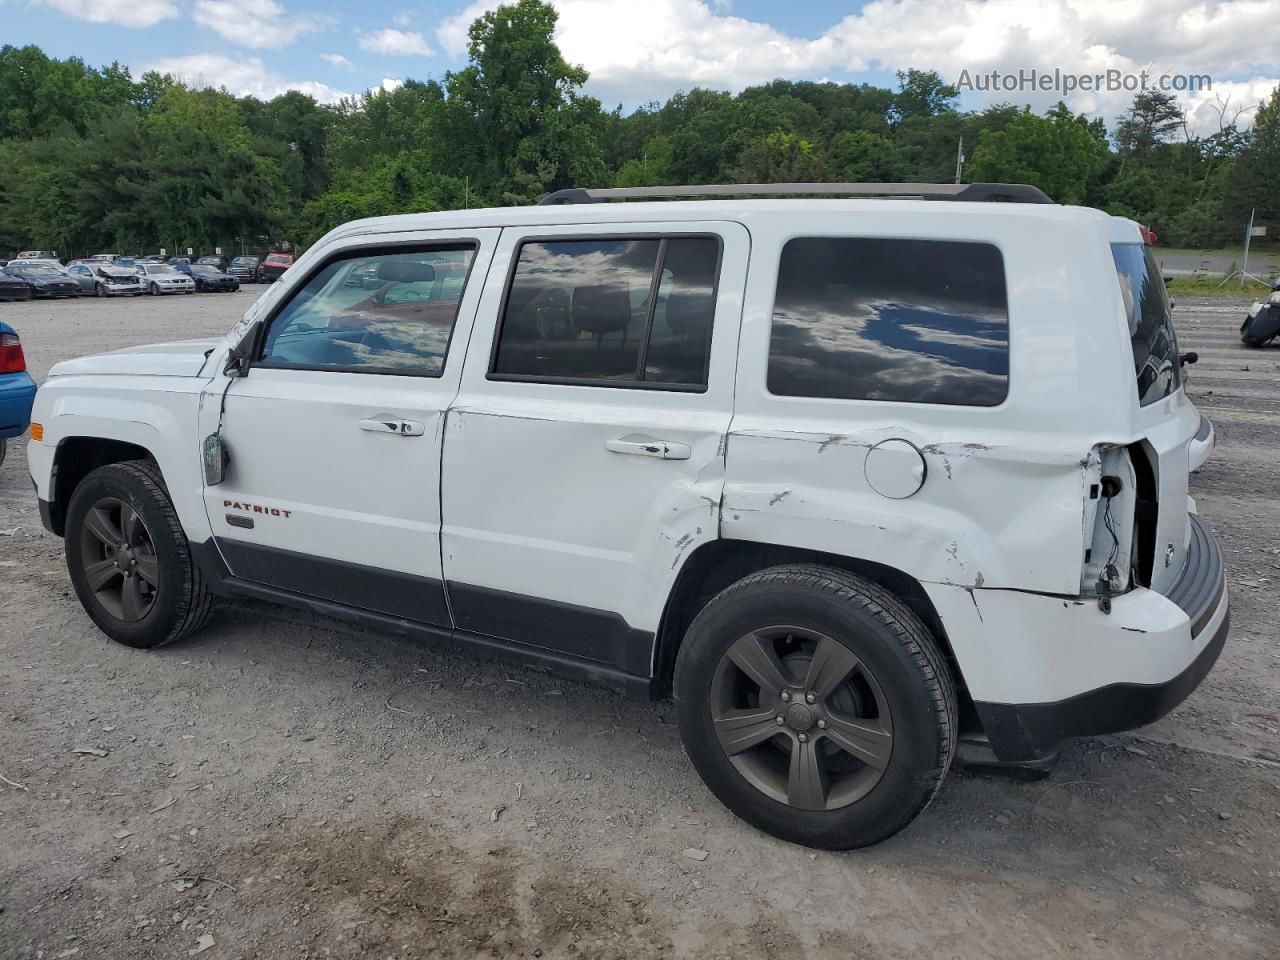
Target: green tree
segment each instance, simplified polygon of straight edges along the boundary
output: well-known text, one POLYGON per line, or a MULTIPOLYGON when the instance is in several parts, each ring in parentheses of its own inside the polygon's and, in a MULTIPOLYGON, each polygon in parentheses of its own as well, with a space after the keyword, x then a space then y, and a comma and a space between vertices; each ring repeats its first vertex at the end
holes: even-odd
POLYGON ((1015 117, 1000 132, 983 131, 966 171, 967 177, 972 181, 1021 182, 1038 186, 1058 203, 1083 204, 1091 180, 1105 161, 1106 146, 1097 129, 1086 117, 1074 117, 1060 104, 1045 117, 1026 112, 1015 117))

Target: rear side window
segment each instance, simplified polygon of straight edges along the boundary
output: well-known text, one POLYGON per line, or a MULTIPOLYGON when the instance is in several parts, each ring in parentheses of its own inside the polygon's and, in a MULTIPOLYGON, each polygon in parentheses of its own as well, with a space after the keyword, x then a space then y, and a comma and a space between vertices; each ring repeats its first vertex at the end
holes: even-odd
POLYGON ((260 365, 273 367, 441 377, 448 349, 475 246, 465 245, 363 252, 330 260, 297 291, 272 320, 265 339, 260 365))
POLYGON ((774 309, 767 385, 771 393, 788 396, 983 406, 999 405, 1008 391, 1008 307, 1003 258, 995 245, 971 242, 862 238, 793 238, 782 250, 774 309))
POLYGON ((683 236, 663 238, 602 238, 526 242, 520 246, 505 305, 492 371, 494 378, 620 386, 658 386, 676 389, 705 388, 720 246, 716 238, 683 236))
POLYGON ((1140 405, 1145 406, 1169 396, 1181 386, 1181 371, 1175 334, 1163 279, 1158 266, 1149 248, 1139 243, 1112 244, 1112 252, 1126 313, 1132 349, 1140 405))

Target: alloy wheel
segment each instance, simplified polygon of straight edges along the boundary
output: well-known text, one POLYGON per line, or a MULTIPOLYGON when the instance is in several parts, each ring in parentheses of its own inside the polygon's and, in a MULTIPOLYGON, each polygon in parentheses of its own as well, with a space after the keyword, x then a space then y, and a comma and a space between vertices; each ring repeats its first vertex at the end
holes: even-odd
POLYGON ((710 710, 718 742, 735 768, 754 787, 776 801, 805 810, 833 810, 850 805, 868 794, 880 780, 893 750, 893 728, 887 700, 870 668, 846 646, 819 632, 788 626, 780 626, 755 631, 735 641, 720 659, 710 690, 710 710))
POLYGON ((152 538, 140 514, 128 503, 119 499, 107 497, 96 501, 86 514, 81 530, 81 566, 88 586, 107 613, 119 620, 132 623, 144 619, 154 606, 159 590, 159 564, 152 538))

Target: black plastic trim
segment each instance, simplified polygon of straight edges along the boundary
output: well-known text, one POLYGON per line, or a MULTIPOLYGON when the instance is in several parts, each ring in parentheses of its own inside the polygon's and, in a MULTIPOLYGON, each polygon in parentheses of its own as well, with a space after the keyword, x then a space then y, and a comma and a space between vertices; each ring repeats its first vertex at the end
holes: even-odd
POLYGON ((632 628, 618 613, 450 581, 448 585, 448 595, 457 628, 472 633, 507 639, 532 647, 552 649, 557 652, 614 666, 629 674, 647 676, 651 669, 655 635, 651 632, 632 628))
POLYGON ((609 188, 568 188, 552 192, 540 199, 540 205, 557 205, 595 203, 624 200, 654 200, 759 197, 886 197, 941 201, 1031 203, 1053 204, 1053 200, 1037 187, 1024 184, 980 183, 966 184, 900 183, 771 183, 767 184, 724 184, 609 188))
POLYGON ((1056 703, 1010 704, 975 702, 975 706, 997 758, 1002 761, 1022 762, 1051 758, 1063 741, 1072 737, 1092 736, 1129 730, 1155 721, 1183 702, 1196 688, 1217 661, 1229 634, 1229 612, 1207 645, 1184 671, 1165 683, 1145 684, 1122 683, 1109 685, 1056 703))
POLYGON ((1190 537, 1185 564, 1181 573, 1166 596, 1187 614, 1191 621, 1191 636, 1198 636, 1212 618, 1225 588, 1225 569, 1220 549, 1214 537, 1205 530, 1198 517, 1189 514, 1190 537))
MULTIPOLYGON (((450 585, 450 599, 494 604, 496 615, 477 619, 492 629, 509 629, 517 635, 505 637, 387 613, 233 575, 220 551, 237 542, 220 539, 190 544, 192 556, 204 575, 207 587, 218 596, 251 598, 299 608, 403 636, 434 641, 445 640, 500 658, 544 669, 559 676, 611 689, 636 699, 651 700, 658 694, 649 670, 654 634, 632 629, 615 614, 474 587, 450 585), (553 649, 545 645, 548 637, 562 640, 575 636, 588 641, 553 649), (590 642, 595 631, 608 636, 604 644, 590 642), (586 655, 583 651, 606 655, 608 659, 586 655)), ((343 564, 348 569, 368 570, 372 568, 343 564)), ((272 549, 243 544, 262 551, 272 549)))
POLYGON ((366 609, 383 615, 412 619, 426 624, 447 626, 451 624, 442 581, 404 573, 219 537, 216 544, 235 578, 260 583, 291 592, 366 609))
POLYGON ((52 510, 50 502, 38 497, 39 513, 42 525, 48 532, 57 536, 61 537, 62 533, 57 529, 52 516, 52 510))

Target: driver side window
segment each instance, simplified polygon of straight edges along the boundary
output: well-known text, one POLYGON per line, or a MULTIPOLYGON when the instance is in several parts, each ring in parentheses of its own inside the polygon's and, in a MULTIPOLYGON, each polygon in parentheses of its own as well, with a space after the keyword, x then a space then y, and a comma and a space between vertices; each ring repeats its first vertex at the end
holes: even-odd
POLYGON ((443 372, 448 346, 475 250, 474 243, 443 246, 365 250, 331 259, 292 295, 270 322, 258 366, 267 367, 439 377, 443 372))

